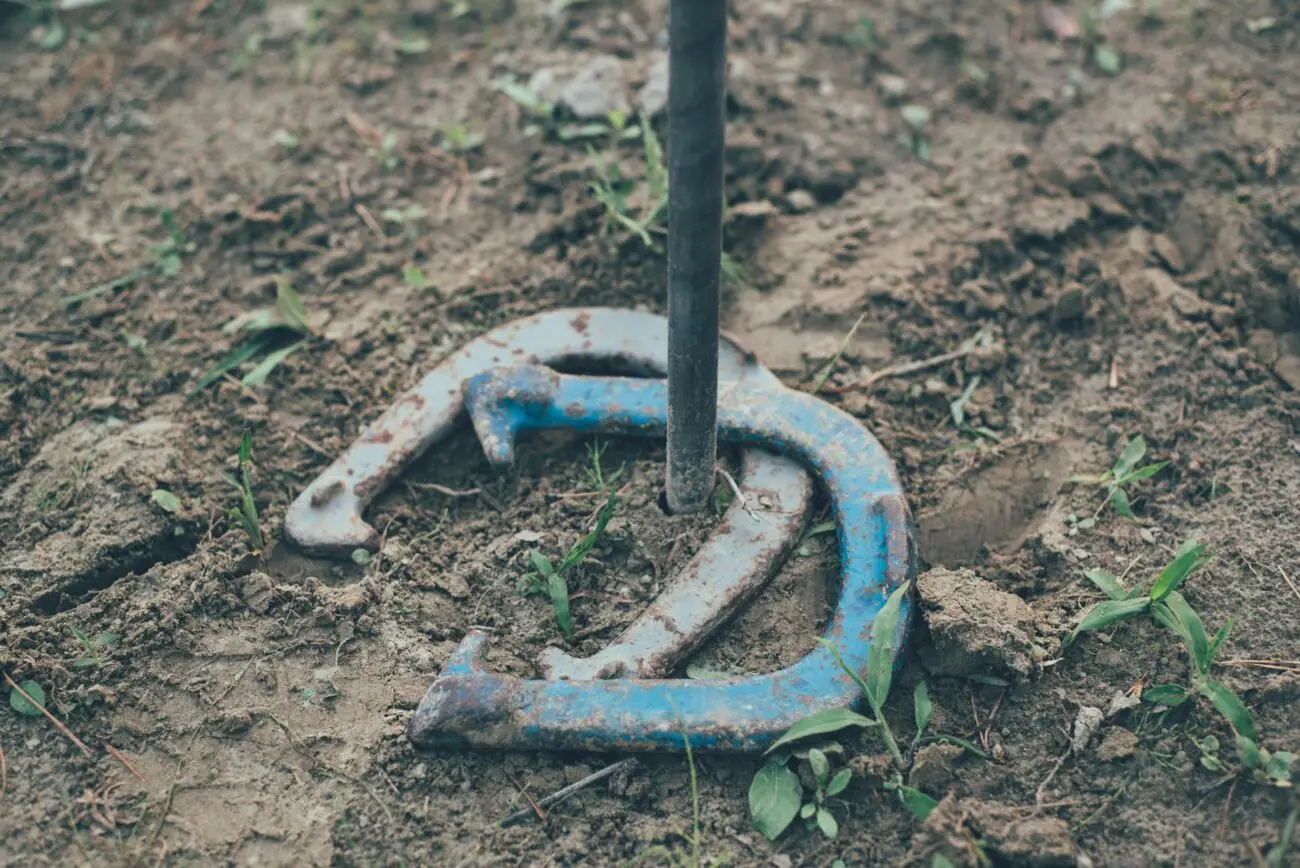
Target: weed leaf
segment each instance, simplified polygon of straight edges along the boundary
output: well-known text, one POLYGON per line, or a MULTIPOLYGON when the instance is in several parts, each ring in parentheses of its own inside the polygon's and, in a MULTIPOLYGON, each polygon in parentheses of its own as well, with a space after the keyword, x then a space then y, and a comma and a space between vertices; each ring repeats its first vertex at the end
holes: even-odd
POLYGON ((573 631, 569 608, 569 601, 567 585, 562 575, 558 573, 552 572, 547 576, 547 587, 558 624, 566 638, 571 639, 573 635, 573 631))
POLYGON ((989 759, 988 754, 983 750, 972 742, 963 738, 951 735, 943 734, 923 739, 927 743, 948 743, 962 748, 968 752, 983 759, 989 759))
POLYGON ((1150 596, 1153 602, 1159 602, 1179 587, 1192 571, 1204 563, 1202 556, 1204 549, 1193 539, 1185 542, 1178 550, 1173 560, 1163 569, 1153 585, 1150 596))
POLYGON ((771 753, 781 747, 810 737, 832 733, 851 727, 868 727, 877 725, 876 722, 847 708, 831 708, 813 714, 798 721, 768 749, 767 753, 771 753))
POLYGON ((1147 479, 1155 475, 1161 470, 1168 465, 1168 461, 1151 464, 1136 470, 1125 476, 1122 482, 1126 484, 1147 479))
POLYGON ((1131 519, 1135 519, 1136 517, 1132 510, 1129 497, 1126 491, 1120 487, 1113 487, 1110 501, 1112 507, 1116 513, 1125 518, 1131 519))
POLYGON ((176 514, 181 510, 182 504, 179 498, 173 493, 169 491, 161 489, 154 489, 151 495, 151 500, 158 506, 166 512, 170 514, 176 514))
POLYGON ((264 385, 270 374, 290 355, 304 345, 305 341, 299 341, 286 347, 278 349, 264 357, 242 380, 243 385, 252 387, 264 385))
POLYGON ((816 821, 818 826, 825 836, 830 839, 836 838, 838 834, 838 824, 830 812, 824 809, 819 809, 816 814, 816 821))
POLYGON ((769 840, 776 840, 794 819, 801 806, 802 788, 797 775, 783 763, 769 761, 755 776, 751 784, 748 795, 750 809, 755 828, 769 840))
POLYGON ((1234 623, 1234 619, 1230 617, 1219 629, 1213 638, 1210 642, 1207 655, 1206 666, 1207 671, 1216 656, 1222 644, 1226 639, 1234 623))
POLYGON ((1179 592, 1171 592, 1162 603, 1156 603, 1157 610, 1166 606, 1178 623, 1177 631, 1183 638, 1195 672, 1202 674, 1208 673, 1210 657, 1209 643, 1202 620, 1179 592))
POLYGON ((305 307, 300 295, 292 285, 282 280, 277 287, 276 308, 285 326, 304 336, 311 334, 311 329, 307 322, 305 307))
POLYGON ((1072 641, 1080 634, 1099 630, 1119 621, 1135 616, 1147 610, 1150 602, 1144 598, 1109 600, 1097 604, 1090 608, 1067 638, 1067 642, 1072 641))
POLYGON ((825 796, 830 797, 838 795, 847 787, 852 777, 852 771, 847 768, 839 770, 826 788, 825 796))
POLYGON ((818 785, 823 788, 827 785, 829 778, 829 761, 824 752, 816 748, 811 748, 808 753, 808 760, 818 785))
MULTIPOLYGON (((23 716, 36 717, 41 715, 40 709, 17 691, 13 689, 10 693, 10 705, 13 710, 23 716)), ((45 706, 45 695, 42 687, 34 681, 28 680, 19 685, 36 703, 45 706)))
POLYGON ((1123 600, 1129 593, 1113 575, 1108 572, 1098 569, 1086 571, 1085 576, 1111 600, 1123 600))
POLYGON ((1209 699, 1222 716, 1226 719, 1237 733, 1246 737, 1253 742, 1258 743, 1258 735, 1253 717, 1237 695, 1221 683, 1206 678, 1199 686, 1201 694, 1209 699))
POLYGON ((872 627, 872 640, 868 655, 866 680, 868 688, 867 697, 875 710, 883 706, 890 689, 893 673, 893 662, 898 642, 898 625, 902 601, 908 590, 908 585, 904 584, 892 593, 876 617, 872 627))
POLYGON ((923 792, 910 786, 900 785, 897 789, 900 800, 905 807, 918 819, 922 821, 926 820, 930 814, 938 804, 937 800, 923 792))
POLYGON ((1235 742, 1238 755, 1244 766, 1251 769, 1259 768, 1261 764, 1261 757, 1258 745, 1252 740, 1238 733, 1235 737, 1235 742))
POLYGON ((917 683, 914 692, 914 712, 918 739, 922 736, 927 727, 933 711, 932 703, 930 699, 926 682, 922 680, 917 683))
POLYGON ((264 335, 259 335, 233 351, 202 376, 189 393, 190 396, 202 391, 230 371, 259 354, 271 343, 271 339, 264 335))
POLYGON ((1145 455, 1147 450, 1147 444, 1143 436, 1139 434, 1132 438, 1126 445, 1120 456, 1112 468, 1111 473, 1112 478, 1116 481, 1122 480, 1129 475, 1145 455))
POLYGON ((1155 704, 1173 708, 1185 702, 1190 696, 1186 688, 1175 684, 1162 684, 1142 691, 1142 699, 1155 704))

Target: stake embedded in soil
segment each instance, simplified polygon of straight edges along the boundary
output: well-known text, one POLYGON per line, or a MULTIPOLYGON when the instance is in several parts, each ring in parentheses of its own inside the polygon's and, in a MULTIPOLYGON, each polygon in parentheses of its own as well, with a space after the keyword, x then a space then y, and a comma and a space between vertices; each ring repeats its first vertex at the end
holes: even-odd
POLYGON ((705 508, 713 488, 717 441, 717 390, 722 240, 723 152, 725 133, 725 81, 726 0, 672 0, 670 7, 669 46, 669 148, 668 331, 667 508, 674 514, 697 513, 705 508))
POLYGON ((588 786, 612 775, 621 770, 635 765, 638 761, 632 757, 610 765, 567 786, 544 798, 533 802, 530 797, 530 807, 510 815, 499 822, 498 826, 503 828, 514 824, 530 816, 541 816, 542 809, 548 808, 566 799, 570 796, 588 786))

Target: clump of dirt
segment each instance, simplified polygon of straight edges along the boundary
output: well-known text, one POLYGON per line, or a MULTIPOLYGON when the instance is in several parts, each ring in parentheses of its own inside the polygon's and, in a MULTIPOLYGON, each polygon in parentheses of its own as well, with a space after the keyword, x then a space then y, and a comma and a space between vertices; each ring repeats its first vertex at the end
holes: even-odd
POLYGON ((924 823, 911 852, 911 864, 930 865, 936 853, 942 855, 954 865, 972 868, 988 864, 991 857, 998 864, 1028 868, 1073 868, 1080 863, 1067 824, 1057 818, 1043 816, 976 799, 964 799, 948 796, 936 806, 924 823))
POLYGON ((925 640, 920 652, 922 663, 934 675, 958 677, 976 675, 1022 679, 1030 675, 1043 656, 1043 650, 1035 644, 1035 619, 1032 609, 1017 596, 999 590, 968 569, 952 570, 937 568, 921 574, 916 581, 921 614, 925 627, 925 640))

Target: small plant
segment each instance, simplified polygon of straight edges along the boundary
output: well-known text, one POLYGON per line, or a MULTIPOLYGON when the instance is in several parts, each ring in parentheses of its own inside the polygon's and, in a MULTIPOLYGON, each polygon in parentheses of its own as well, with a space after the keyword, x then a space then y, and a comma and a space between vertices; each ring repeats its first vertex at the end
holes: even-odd
POLYGON ((398 137, 393 133, 387 133, 380 141, 378 147, 368 148, 366 152, 367 156, 376 160, 385 171, 394 171, 401 166, 401 158, 398 152, 399 146, 398 137))
POLYGON ((1159 462, 1138 466, 1147 453, 1147 445, 1143 436, 1138 434, 1129 441, 1111 469, 1098 476, 1073 476, 1068 480, 1074 484, 1091 485, 1105 489, 1106 498, 1094 514, 1094 521, 1108 502, 1116 513, 1125 518, 1135 519, 1127 486, 1154 476, 1167 466, 1168 462, 1159 462))
POLYGON ((925 131, 932 117, 929 108, 921 105, 910 104, 902 107, 900 112, 907 129, 903 142, 916 157, 923 162, 929 162, 931 158, 931 143, 925 131))
POLYGON ((593 195, 605 208, 609 227, 620 226, 640 238, 647 248, 657 248, 651 233, 660 234, 665 231, 661 223, 668 207, 668 178, 664 152, 661 143, 650 125, 643 120, 641 124, 645 172, 642 180, 622 178, 617 165, 590 148, 588 152, 597 177, 589 185, 593 195))
MULTIPOLYGON (((1157 575, 1149 592, 1143 594, 1140 587, 1125 589, 1113 575, 1100 570, 1089 571, 1086 575, 1109 599, 1090 608, 1066 639, 1067 644, 1083 633, 1096 631, 1123 620, 1145 613, 1181 638, 1188 653, 1190 676, 1188 685, 1162 684, 1143 691, 1143 700, 1173 709, 1198 695, 1209 701, 1233 730, 1237 753, 1243 768, 1248 769, 1256 781, 1286 788, 1292 786, 1291 769, 1297 755, 1286 751, 1271 752, 1262 747, 1254 718, 1239 697, 1225 685, 1211 677, 1213 664, 1232 627, 1231 618, 1210 637, 1201 618, 1178 590, 1190 574, 1207 562, 1203 548, 1192 539, 1180 546, 1172 561, 1157 575)), ((1218 770, 1226 766, 1218 755, 1218 740, 1212 735, 1196 743, 1201 751, 1201 762, 1207 769, 1218 770)))
POLYGON ((252 489, 249 468, 252 463, 252 436, 250 431, 245 428, 238 451, 238 478, 225 475, 226 480, 237 489, 240 495, 240 502, 238 506, 231 509, 229 515, 241 525, 255 550, 261 551, 265 544, 255 500, 252 489))
POLYGON ((616 505, 616 491, 609 490, 607 500, 598 512, 593 530, 578 540, 557 564, 536 550, 529 552, 528 557, 534 572, 525 575, 522 580, 524 595, 549 595, 559 627, 566 639, 572 639, 573 632, 566 575, 570 570, 583 562, 599 540, 614 513, 616 505))
POLYGON ((150 249, 158 272, 165 277, 174 277, 180 272, 182 265, 182 253, 194 252, 195 245, 186 242, 185 238, 178 228, 173 213, 164 207, 160 212, 160 217, 166 236, 164 240, 150 249))
POLYGON ((10 707, 20 715, 28 717, 41 717, 41 710, 39 706, 45 706, 45 694, 43 688, 36 681, 26 680, 17 685, 20 689, 11 689, 9 700, 10 707), (23 696, 24 692, 28 696, 23 696))
POLYGON ((72 664, 74 668, 101 668, 105 662, 103 654, 104 649, 112 647, 120 641, 120 635, 109 633, 101 633, 92 640, 82 631, 75 627, 69 627, 77 641, 85 651, 87 655, 77 658, 72 664))
POLYGON ((250 338, 202 376, 188 394, 192 396, 205 389, 229 372, 259 356, 261 360, 241 379, 242 384, 249 387, 264 385, 271 373, 291 354, 301 348, 312 333, 301 297, 289 283, 281 281, 277 288, 277 296, 274 306, 251 311, 230 321, 222 330, 229 334, 248 333, 250 338))
POLYGON ((452 124, 443 130, 441 145, 443 149, 452 153, 466 153, 477 149, 485 142, 485 134, 480 132, 472 132, 462 124, 452 124))

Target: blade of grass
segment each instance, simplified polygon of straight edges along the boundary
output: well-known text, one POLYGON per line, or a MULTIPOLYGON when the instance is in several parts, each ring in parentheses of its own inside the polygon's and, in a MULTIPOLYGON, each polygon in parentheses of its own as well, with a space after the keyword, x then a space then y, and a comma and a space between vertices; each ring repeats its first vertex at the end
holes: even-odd
POLYGON ((1153 603, 1161 601, 1180 586, 1193 571, 1202 565, 1205 561, 1202 557, 1204 548, 1193 539, 1185 542, 1178 550, 1174 558, 1162 571, 1153 585, 1150 597, 1153 603))
POLYGON ((242 380, 243 385, 252 387, 264 385, 270 374, 290 355, 302 347, 307 342, 299 341, 288 346, 275 350, 263 358, 242 380))
POLYGON ((202 391, 215 382, 227 373, 261 353, 270 344, 271 340, 266 334, 260 334, 229 354, 213 368, 204 374, 186 396, 192 396, 202 391))

